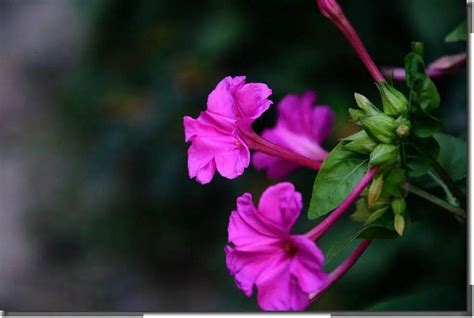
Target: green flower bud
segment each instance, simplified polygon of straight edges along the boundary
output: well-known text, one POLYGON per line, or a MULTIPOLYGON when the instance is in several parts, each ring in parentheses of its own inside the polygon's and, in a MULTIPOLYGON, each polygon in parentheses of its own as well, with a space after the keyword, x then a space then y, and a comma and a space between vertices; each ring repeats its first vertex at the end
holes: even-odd
POLYGON ((383 175, 380 175, 372 182, 369 188, 368 196, 367 197, 367 201, 368 207, 372 209, 379 198, 383 188, 383 175))
POLYGON ((373 166, 385 164, 395 162, 398 158, 398 147, 394 145, 386 144, 379 144, 372 152, 370 155, 369 164, 369 165, 373 166))
POLYGON ((360 120, 362 126, 369 136, 373 137, 377 140, 383 143, 390 144, 394 140, 396 136, 395 131, 397 127, 396 121, 391 117, 382 113, 380 113, 375 115, 362 117, 360 120))
POLYGON ((361 118, 366 116, 365 112, 362 110, 357 109, 349 108, 349 113, 353 121, 359 121, 361 118))
POLYGON ((404 199, 402 198, 399 198, 392 200, 391 204, 393 211, 395 215, 403 215, 406 209, 406 203, 404 199))
POLYGON ((382 208, 375 211, 368 217, 365 223, 366 225, 371 223, 375 221, 381 217, 387 210, 388 208, 386 207, 384 208, 382 208))
POLYGON ((411 126, 411 124, 409 120, 400 116, 396 121, 398 125, 396 132, 397 136, 403 139, 408 137, 410 132, 411 126))
POLYGON ((394 220, 394 227, 397 233, 401 236, 402 236, 405 228, 405 221, 403 216, 401 215, 395 215, 394 220))
POLYGON ((392 116, 405 115, 407 114, 408 106, 408 102, 404 94, 397 90, 392 86, 386 83, 380 83, 382 84, 377 84, 377 86, 381 95, 384 113, 392 116))
POLYGON ((367 115, 374 115, 380 112, 375 105, 374 105, 364 96, 360 94, 356 93, 354 93, 354 95, 357 105, 366 112, 367 115))
POLYGON ((351 139, 345 139, 349 141, 347 143, 343 143, 343 147, 354 152, 360 153, 363 154, 370 154, 374 149, 377 145, 378 144, 372 140, 367 134, 366 132, 362 130, 354 135, 353 135, 351 139))

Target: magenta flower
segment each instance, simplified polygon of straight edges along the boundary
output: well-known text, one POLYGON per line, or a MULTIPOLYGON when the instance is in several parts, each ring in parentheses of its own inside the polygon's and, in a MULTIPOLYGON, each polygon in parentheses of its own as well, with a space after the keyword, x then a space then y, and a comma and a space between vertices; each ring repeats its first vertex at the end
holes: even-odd
MULTIPOLYGON (((262 134, 263 138, 271 142, 315 161, 323 161, 327 155, 327 151, 322 148, 321 144, 328 136, 332 129, 334 116, 332 110, 327 106, 314 106, 316 99, 316 93, 309 91, 300 96, 294 95, 286 95, 277 106, 278 115, 276 127, 270 129, 264 130, 262 134)), ((298 167, 297 163, 258 152, 254 155, 253 164, 257 170, 267 170, 267 174, 274 179, 285 177, 298 167)))
POLYGON ((250 152, 248 146, 242 137, 242 132, 252 133, 251 126, 252 122, 268 109, 272 102, 267 99, 272 93, 266 84, 256 83, 245 83, 245 76, 225 77, 210 94, 207 103, 207 108, 196 120, 186 115, 183 120, 185 131, 185 140, 192 143, 188 150, 188 169, 190 178, 194 178, 203 185, 210 182, 216 170, 224 177, 231 179, 241 175, 250 162, 250 152))
POLYGON ((229 245, 225 247, 226 257, 226 264, 237 285, 249 298, 252 294, 253 289, 256 285, 258 305, 264 310, 292 311, 303 310, 310 304, 310 295, 316 293, 326 285, 327 276, 322 268, 324 261, 323 254, 313 241, 302 235, 291 235, 290 231, 302 209, 302 198, 300 193, 295 191, 294 186, 290 183, 280 183, 267 189, 262 195, 257 209, 253 204, 251 196, 248 192, 237 199, 237 210, 231 213, 228 229, 229 245))

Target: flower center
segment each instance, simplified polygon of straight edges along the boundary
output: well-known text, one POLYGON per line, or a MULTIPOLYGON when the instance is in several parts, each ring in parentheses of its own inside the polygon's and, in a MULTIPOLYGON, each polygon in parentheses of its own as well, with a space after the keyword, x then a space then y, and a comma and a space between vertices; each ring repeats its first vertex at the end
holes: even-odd
POLYGON ((293 256, 297 253, 298 249, 292 242, 288 241, 286 241, 283 246, 283 248, 287 254, 289 256, 293 256))

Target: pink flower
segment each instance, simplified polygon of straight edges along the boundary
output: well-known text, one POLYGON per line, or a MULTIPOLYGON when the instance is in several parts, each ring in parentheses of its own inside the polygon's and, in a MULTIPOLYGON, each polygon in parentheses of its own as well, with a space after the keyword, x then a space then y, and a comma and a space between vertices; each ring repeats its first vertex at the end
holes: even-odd
POLYGON ((207 103, 207 110, 201 113, 197 120, 185 115, 183 119, 185 134, 185 141, 192 143, 188 150, 188 169, 190 178, 194 178, 203 185, 210 182, 216 170, 224 177, 231 179, 241 175, 250 162, 250 152, 241 135, 241 131, 251 132, 251 123, 269 108, 272 102, 267 99, 272 93, 266 84, 256 83, 245 83, 245 76, 229 77, 223 79, 209 95, 207 103))
MULTIPOLYGON (((276 127, 270 129, 264 130, 262 134, 263 138, 271 142, 315 161, 323 161, 327 155, 327 151, 322 148, 321 144, 330 133, 333 125, 333 113, 328 106, 313 106, 316 99, 316 93, 309 91, 300 96, 294 95, 288 95, 281 100, 277 107, 278 114, 276 127)), ((297 166, 295 163, 280 158, 274 157, 261 153, 255 153, 253 160, 253 165, 260 170, 267 170, 267 174, 271 177, 276 179, 284 177, 293 171, 297 166)))
POLYGON ((327 275, 323 271, 324 256, 316 244, 304 235, 290 235, 290 231, 302 209, 302 198, 300 193, 295 191, 294 186, 290 183, 280 183, 267 189, 262 195, 257 209, 253 204, 251 196, 248 192, 237 199, 237 210, 231 213, 228 229, 229 245, 225 247, 226 257, 226 264, 237 285, 249 298, 252 294, 254 285, 257 289, 257 298, 259 306, 264 310, 277 310, 281 311, 298 310, 304 310, 309 305, 310 295, 324 287, 327 281, 327 275))

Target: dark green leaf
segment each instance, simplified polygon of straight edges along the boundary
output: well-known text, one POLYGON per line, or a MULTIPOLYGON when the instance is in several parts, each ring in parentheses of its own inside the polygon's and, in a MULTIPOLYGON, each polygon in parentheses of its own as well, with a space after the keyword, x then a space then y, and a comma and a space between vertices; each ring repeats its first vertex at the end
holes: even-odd
POLYGON ((438 161, 445 170, 450 176, 453 180, 457 181, 462 179, 467 176, 467 145, 465 141, 461 139, 448 135, 440 133, 433 135, 439 144, 440 148, 438 159, 438 161))
POLYGON ((352 190, 362 178, 368 168, 368 161, 366 156, 359 155, 351 151, 344 149, 342 145, 338 144, 330 153, 323 163, 314 183, 313 192, 308 213, 309 219, 314 219, 323 216, 338 206, 343 200, 352 190))
MULTIPOLYGON (((440 152, 433 154, 443 168, 451 177, 456 182, 462 180, 467 176, 467 145, 465 141, 461 139, 448 135, 440 133, 436 133, 433 137, 438 143, 440 152)), ((411 177, 417 177, 416 180, 417 184, 423 185, 425 187, 433 187, 439 185, 430 177, 425 173, 421 176, 418 174, 411 177)), ((431 171, 431 167, 427 167, 426 173, 427 172, 431 171)))
POLYGON ((363 227, 359 234, 358 234, 357 238, 362 239, 391 239, 399 237, 398 233, 395 231, 393 221, 393 213, 385 213, 375 221, 363 227))
POLYGON ((421 151, 432 156, 430 157, 437 158, 440 151, 440 145, 434 137, 429 137, 427 138, 413 138, 419 151, 412 145, 407 144, 406 148, 406 164, 408 168, 407 172, 409 177, 417 177, 421 176, 425 174, 432 169, 427 160, 418 152, 421 151))
POLYGON ((438 91, 433 81, 425 74, 418 77, 420 78, 416 80, 413 88, 414 92, 412 97, 414 102, 418 103, 424 111, 430 111, 435 109, 440 106, 440 96, 438 91))
POLYGON ((384 191, 385 191, 392 195, 396 197, 400 197, 404 196, 405 192, 405 191, 402 186, 406 179, 405 170, 400 168, 395 168, 390 171, 390 172, 385 179, 384 184, 384 191))
POLYGON ((414 124, 413 125, 412 130, 414 135, 421 138, 424 138, 432 136, 435 133, 441 128, 441 122, 437 119, 424 112, 421 111, 415 114, 412 114, 411 119, 414 124))

